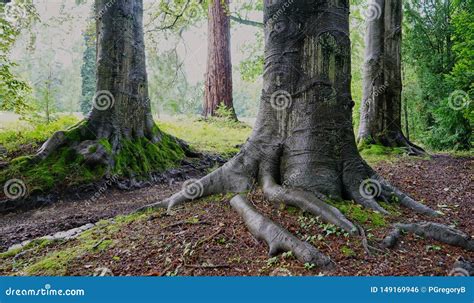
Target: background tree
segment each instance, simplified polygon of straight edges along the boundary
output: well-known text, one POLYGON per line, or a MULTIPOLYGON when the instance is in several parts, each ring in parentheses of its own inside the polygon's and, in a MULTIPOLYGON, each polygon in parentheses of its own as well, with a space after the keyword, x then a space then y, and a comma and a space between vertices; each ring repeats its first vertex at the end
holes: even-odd
MULTIPOLYGON (((426 215, 436 215, 433 210, 415 201, 389 184, 375 173, 360 156, 356 145, 352 122, 352 109, 354 105, 350 92, 351 78, 351 63, 349 31, 349 1, 325 1, 301 0, 289 5, 287 1, 274 1, 266 0, 264 13, 265 35, 265 66, 262 99, 259 112, 252 135, 242 148, 240 153, 223 166, 200 180, 189 184, 181 191, 166 200, 150 205, 144 208, 173 208, 182 203, 213 194, 231 192, 240 193, 230 201, 232 206, 243 218, 250 230, 257 238, 265 240, 270 247, 270 254, 291 250, 300 261, 327 266, 331 261, 311 245, 300 240, 259 213, 248 201, 244 193, 252 189, 258 180, 267 199, 274 202, 296 206, 338 226, 353 235, 363 234, 361 230, 351 222, 336 208, 327 202, 343 199, 350 199, 368 208, 387 214, 376 200, 381 199, 388 201, 394 199, 404 206, 426 215)), ((449 241, 442 231, 436 230, 435 237, 449 241)))
POLYGON ((407 149, 410 154, 418 155, 425 153, 422 149, 411 143, 403 134, 401 118, 402 108, 402 75, 401 71, 402 21, 403 10, 401 0, 388 1, 384 0, 375 0, 370 4, 369 11, 374 13, 367 16, 367 24, 365 40, 365 62, 363 84, 363 100, 362 98, 358 140, 360 145, 380 144, 390 147, 402 147, 407 149))
POLYGON ((232 66, 230 44, 230 23, 229 0, 211 0, 209 4, 208 13, 208 55, 205 87, 203 112, 204 116, 216 116, 218 107, 222 104, 232 113, 233 118, 237 119, 235 113, 233 106, 232 75, 232 66))

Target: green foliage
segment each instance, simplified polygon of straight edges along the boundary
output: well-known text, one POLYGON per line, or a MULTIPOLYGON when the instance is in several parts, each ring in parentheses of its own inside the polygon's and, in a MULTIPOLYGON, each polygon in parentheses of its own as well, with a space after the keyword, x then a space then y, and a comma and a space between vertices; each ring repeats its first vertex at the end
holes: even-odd
POLYGON ((433 3, 419 0, 411 0, 405 5, 406 11, 404 46, 404 60, 406 64, 406 77, 416 77, 415 81, 405 79, 404 99, 408 103, 409 125, 412 136, 434 149, 442 150, 455 149, 465 150, 471 148, 471 138, 473 118, 472 109, 469 104, 473 91, 473 50, 472 52, 474 30, 472 18, 473 10, 473 1, 456 1, 440 0, 433 3))
POLYGON ((0 3, 0 110, 9 110, 19 112, 23 112, 28 109, 27 98, 31 92, 30 86, 23 80, 13 73, 12 68, 16 65, 9 59, 8 54, 20 32, 21 27, 26 25, 29 19, 24 17, 32 13, 33 7, 27 2, 20 2, 13 4, 14 3, 7 4, 11 7, 8 14, 8 19, 3 16, 5 9, 5 4, 0 3))

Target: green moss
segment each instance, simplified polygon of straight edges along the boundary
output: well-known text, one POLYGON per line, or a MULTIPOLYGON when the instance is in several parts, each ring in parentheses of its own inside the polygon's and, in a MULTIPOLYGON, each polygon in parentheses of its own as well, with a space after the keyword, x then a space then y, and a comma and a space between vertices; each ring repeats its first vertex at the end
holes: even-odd
POLYGON ((37 239, 32 241, 24 246, 20 248, 14 249, 1 253, 0 254, 0 259, 5 259, 16 256, 19 253, 23 251, 28 250, 34 249, 35 251, 40 250, 45 247, 51 244, 54 241, 47 239, 37 239))
POLYGON ((0 172, 0 184, 4 184, 8 180, 13 178, 22 180, 26 185, 29 194, 51 190, 56 186, 68 186, 78 184, 91 182, 103 176, 105 172, 105 166, 89 167, 84 165, 82 156, 78 155, 75 151, 68 147, 63 147, 44 160, 37 163, 33 162, 29 157, 18 158, 12 161, 8 168, 0 172))
POLYGON ((177 142, 169 136, 163 133, 161 140, 158 144, 154 144, 147 139, 143 138, 133 141, 125 140, 121 142, 121 147, 120 152, 114 157, 115 163, 114 172, 117 174, 129 177, 134 176, 148 176, 150 172, 163 171, 176 165, 185 157, 184 152, 177 142))
POLYGON ((373 227, 382 227, 387 225, 385 217, 381 214, 377 212, 367 209, 360 205, 352 202, 346 201, 328 201, 328 203, 338 208, 349 220, 373 227))
POLYGON ((113 245, 113 240, 110 239, 113 234, 119 230, 122 225, 118 223, 111 224, 102 222, 92 229, 85 232, 72 242, 66 247, 52 252, 33 260, 33 263, 27 265, 22 271, 26 275, 61 276, 66 274, 68 264, 77 257, 87 253, 104 251, 113 245))
POLYGON ((360 143, 358 147, 361 155, 369 164, 373 165, 377 164, 382 161, 388 161, 392 162, 398 159, 405 154, 402 148, 395 148, 387 147, 380 145, 376 144, 372 144, 360 143))

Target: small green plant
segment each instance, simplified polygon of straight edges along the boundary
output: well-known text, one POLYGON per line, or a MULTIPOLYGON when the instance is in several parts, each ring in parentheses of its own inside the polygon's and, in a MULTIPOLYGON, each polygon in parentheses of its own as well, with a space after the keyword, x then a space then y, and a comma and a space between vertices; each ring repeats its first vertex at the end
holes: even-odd
POLYGON ((316 266, 315 264, 311 263, 306 263, 305 262, 304 267, 306 270, 311 270, 315 268, 316 266))
POLYGON ((342 246, 341 249, 341 253, 347 257, 351 257, 356 255, 356 254, 352 249, 347 246, 342 246))
POLYGON ((291 259, 295 258, 293 252, 291 251, 290 251, 283 253, 282 256, 284 259, 291 259))
POLYGON ((276 265, 279 261, 279 260, 277 256, 270 258, 267 260, 267 266, 270 267, 276 265))

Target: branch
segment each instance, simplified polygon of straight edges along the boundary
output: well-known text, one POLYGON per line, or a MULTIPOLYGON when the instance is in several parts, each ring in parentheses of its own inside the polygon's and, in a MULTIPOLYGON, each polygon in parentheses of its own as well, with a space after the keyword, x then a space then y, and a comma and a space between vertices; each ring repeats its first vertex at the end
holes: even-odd
POLYGON ((246 19, 244 19, 238 16, 230 15, 230 19, 241 24, 252 26, 260 28, 263 28, 264 24, 260 22, 255 21, 246 19))

